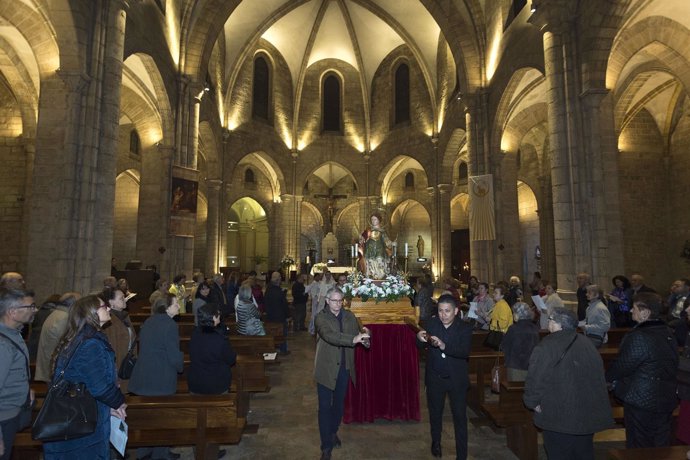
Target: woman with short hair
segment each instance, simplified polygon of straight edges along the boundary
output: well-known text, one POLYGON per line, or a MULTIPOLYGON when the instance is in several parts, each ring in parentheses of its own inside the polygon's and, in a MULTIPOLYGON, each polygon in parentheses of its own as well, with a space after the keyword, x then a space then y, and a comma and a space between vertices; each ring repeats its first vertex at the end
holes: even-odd
MULTIPOLYGON (((184 356, 180 349, 180 343, 178 325, 172 318, 178 315, 180 310, 177 297, 170 293, 157 300, 153 307, 153 315, 146 320, 140 329, 139 355, 129 382, 129 391, 137 395, 146 396, 162 396, 175 394, 177 390, 177 374, 183 372, 184 356)), ((153 459, 170 457, 169 447, 137 448, 137 459, 150 454, 153 459)))
POLYGON ((110 415, 114 415, 123 420, 126 416, 126 406, 123 394, 118 387, 113 350, 101 330, 102 326, 110 320, 110 306, 93 294, 77 300, 69 311, 67 329, 55 351, 53 359, 54 366, 53 381, 64 371, 64 379, 69 382, 84 383, 90 394, 96 399, 98 411, 98 419, 95 431, 88 435, 70 440, 43 442, 43 453, 46 460, 70 459, 71 460, 109 460, 110 415))
POLYGON ((624 402, 624 421, 626 433, 626 448, 663 447, 670 445, 672 414, 678 403, 676 392, 677 381, 678 357, 676 340, 671 330, 659 316, 662 303, 660 296, 653 293, 640 293, 633 297, 632 319, 638 324, 624 336, 619 348, 618 357, 606 373, 606 378, 613 386, 615 396, 624 402))

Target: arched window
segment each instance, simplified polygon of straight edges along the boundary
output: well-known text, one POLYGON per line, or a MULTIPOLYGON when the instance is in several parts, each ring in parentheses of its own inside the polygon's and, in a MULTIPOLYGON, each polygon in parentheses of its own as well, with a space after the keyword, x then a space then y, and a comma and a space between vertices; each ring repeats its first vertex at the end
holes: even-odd
POLYGON ((459 166, 459 170, 458 171, 459 175, 458 177, 460 181, 466 181, 468 178, 468 168, 466 163, 465 162, 461 162, 459 166))
POLYGON ((130 131, 130 144, 129 149, 131 153, 138 155, 140 155, 140 149, 141 149, 139 136, 136 130, 134 129, 130 131))
POLYGON ((323 106, 322 110, 323 124, 323 131, 337 132, 341 132, 341 99, 340 82, 336 75, 331 74, 324 79, 322 92, 323 96, 323 106))
POLYGON ((248 167, 245 171, 244 178, 244 182, 248 184, 254 184, 255 182, 255 175, 252 169, 248 167))
POLYGON ((395 104, 394 111, 394 123, 397 124, 410 121, 410 85, 409 68, 407 64, 403 63, 397 67, 395 74, 395 95, 394 100, 395 104))
POLYGON ((257 56, 254 62, 253 89, 252 98, 252 117, 259 118, 265 120, 269 120, 270 86, 270 75, 269 66, 266 60, 263 56, 257 56))
POLYGON ((409 172, 405 175, 405 189, 408 190, 413 190, 414 188, 414 177, 413 173, 409 172))

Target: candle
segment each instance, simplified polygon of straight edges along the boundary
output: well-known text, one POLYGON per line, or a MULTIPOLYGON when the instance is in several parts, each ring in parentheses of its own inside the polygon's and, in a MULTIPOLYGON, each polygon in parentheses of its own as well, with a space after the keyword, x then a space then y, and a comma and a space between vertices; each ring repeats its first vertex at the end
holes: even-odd
POLYGON ((405 257, 409 256, 408 255, 408 244, 406 241, 405 246, 405 257))
POLYGON ((351 257, 354 258, 355 256, 355 246, 353 245, 351 245, 351 257))

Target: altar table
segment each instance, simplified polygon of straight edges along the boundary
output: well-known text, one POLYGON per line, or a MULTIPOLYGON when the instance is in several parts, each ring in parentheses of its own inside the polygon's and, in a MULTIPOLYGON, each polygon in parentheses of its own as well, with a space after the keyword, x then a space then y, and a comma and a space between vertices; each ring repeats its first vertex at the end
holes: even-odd
POLYGON ((419 387, 419 364, 415 332, 405 324, 365 324, 371 331, 371 347, 367 349, 359 345, 355 347, 356 386, 350 382, 345 402, 344 423, 361 422, 372 422, 379 417, 389 420, 420 420, 419 387))

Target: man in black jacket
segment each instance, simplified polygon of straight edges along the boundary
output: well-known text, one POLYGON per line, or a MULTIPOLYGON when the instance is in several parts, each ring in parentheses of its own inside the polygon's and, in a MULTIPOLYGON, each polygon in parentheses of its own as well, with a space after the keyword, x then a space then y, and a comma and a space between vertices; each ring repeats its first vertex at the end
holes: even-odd
POLYGON ((632 318, 638 323, 633 330, 625 335, 620 345, 618 358, 606 373, 606 380, 613 383, 615 395, 624 402, 624 417, 627 448, 662 447, 670 445, 671 423, 673 411, 678 403, 676 392, 676 376, 678 365, 678 355, 676 342, 671 330, 659 317, 661 308, 661 297, 656 294, 645 292, 633 297, 632 318))
POLYGON ((431 451, 433 456, 442 457, 441 444, 442 420, 446 393, 450 396, 451 409, 454 423, 456 448, 456 459, 467 459, 467 437, 466 394, 469 387, 468 368, 468 360, 471 347, 472 327, 456 316, 458 312, 456 301, 453 296, 446 294, 438 299, 438 314, 426 322, 427 330, 422 330, 417 334, 418 346, 427 345, 428 351, 425 379, 426 391, 432 441, 431 451))
POLYGON ((287 339, 288 331, 287 320, 290 315, 285 291, 281 289, 280 284, 282 279, 280 272, 272 272, 270 283, 267 288, 264 297, 264 302, 267 322, 280 323, 283 325, 283 333, 285 340, 279 347, 279 351, 281 355, 285 355, 289 354, 287 347, 287 339))

